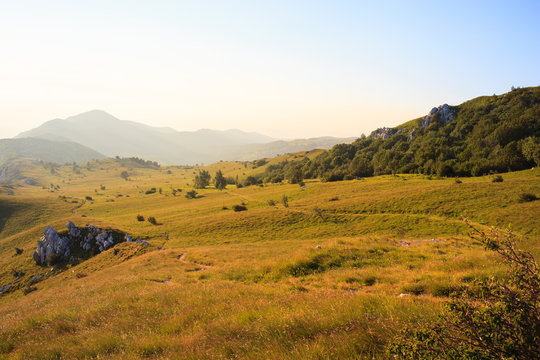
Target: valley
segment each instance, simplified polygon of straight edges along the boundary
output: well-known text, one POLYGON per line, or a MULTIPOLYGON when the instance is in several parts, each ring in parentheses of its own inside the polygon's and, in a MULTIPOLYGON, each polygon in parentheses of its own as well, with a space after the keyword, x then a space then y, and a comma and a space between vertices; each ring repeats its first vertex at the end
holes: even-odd
MULTIPOLYGON (((522 193, 540 194, 539 169, 501 174, 504 182, 493 182, 493 175, 461 179, 402 174, 324 183, 317 180, 305 180, 303 186, 285 183, 244 186, 229 185, 221 192, 212 186, 197 190, 196 198, 185 198, 199 170, 208 169, 212 176, 220 169, 226 177, 243 179, 261 172, 281 157, 256 168, 245 162, 220 162, 204 168, 173 166, 143 166, 135 162, 111 159, 92 161, 75 168, 71 165, 58 166, 54 172, 37 162, 28 162, 20 171, 40 181, 38 185, 11 184, 14 195, 0 192, 0 286, 21 282, 0 294, 0 357, 33 359, 120 358, 343 358, 384 358, 386 346, 404 326, 431 322, 452 290, 477 278, 505 275, 505 267, 494 254, 470 238, 468 223, 478 229, 510 227, 519 239, 519 246, 538 256, 539 202, 519 200, 522 193), (69 220, 79 227, 89 225, 118 229, 151 244, 123 243, 76 265, 40 267, 31 258, 46 225, 62 231, 69 220), (246 211, 233 211, 235 204, 246 206, 246 211), (127 181, 120 176, 124 170, 129 174, 127 181), (148 217, 156 218, 156 226, 148 221, 148 217)), ((294 154, 290 157, 316 156, 316 152, 294 154)))

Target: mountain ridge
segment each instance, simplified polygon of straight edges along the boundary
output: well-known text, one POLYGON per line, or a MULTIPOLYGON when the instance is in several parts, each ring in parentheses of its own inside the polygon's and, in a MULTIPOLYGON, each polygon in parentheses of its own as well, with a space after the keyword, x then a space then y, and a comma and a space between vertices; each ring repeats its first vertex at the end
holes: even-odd
POLYGON ((236 129, 221 130, 201 129, 194 131, 178 131, 169 127, 155 127, 128 120, 121 120, 102 110, 92 110, 63 119, 52 119, 35 128, 18 134, 15 138, 35 137, 58 141, 72 141, 95 150, 107 156, 138 157, 157 161, 164 164, 177 165, 189 165, 215 162, 221 160, 251 160, 262 157, 271 157, 279 154, 297 151, 310 150, 317 147, 328 148, 340 142, 352 142, 353 138, 346 139, 327 137, 304 139, 303 145, 297 140, 280 140, 255 132, 247 132, 236 129))

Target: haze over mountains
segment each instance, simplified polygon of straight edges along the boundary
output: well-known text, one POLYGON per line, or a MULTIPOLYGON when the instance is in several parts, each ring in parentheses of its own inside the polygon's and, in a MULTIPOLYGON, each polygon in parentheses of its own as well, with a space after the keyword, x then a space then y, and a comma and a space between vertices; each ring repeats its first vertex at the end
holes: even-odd
POLYGON ((234 129, 224 131, 204 129, 192 132, 180 132, 170 128, 154 127, 131 121, 121 120, 101 110, 94 110, 64 119, 56 119, 48 121, 38 127, 17 135, 16 139, 27 138, 37 138, 55 141, 68 141, 80 144, 106 156, 139 157, 172 165, 216 162, 220 160, 253 160, 259 158, 270 157, 283 153, 321 148, 329 148, 336 144, 353 142, 355 138, 342 138, 326 137, 288 141, 278 140, 258 133, 241 131, 234 129))

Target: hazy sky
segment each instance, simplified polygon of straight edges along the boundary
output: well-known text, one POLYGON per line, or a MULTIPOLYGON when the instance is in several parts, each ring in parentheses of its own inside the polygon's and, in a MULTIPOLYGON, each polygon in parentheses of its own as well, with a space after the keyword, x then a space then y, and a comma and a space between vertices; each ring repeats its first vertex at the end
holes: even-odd
POLYGON ((392 126, 427 113, 430 108, 444 103, 457 104, 475 96, 505 93, 512 86, 540 86, 540 1, 315 1, 276 0, 110 1, 54 1, 0 0, 0 138, 9 137, 54 118, 63 118, 93 109, 102 109, 121 119, 137 121, 156 126, 169 126, 179 130, 240 128, 277 137, 356 136, 382 126, 392 126))

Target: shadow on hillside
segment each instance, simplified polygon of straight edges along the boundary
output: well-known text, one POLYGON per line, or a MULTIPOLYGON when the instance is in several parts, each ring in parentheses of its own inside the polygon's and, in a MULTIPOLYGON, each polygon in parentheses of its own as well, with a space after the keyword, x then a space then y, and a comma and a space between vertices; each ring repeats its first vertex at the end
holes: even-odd
POLYGON ((26 206, 14 202, 2 199, 0 199, 0 234, 4 229, 5 225, 7 221, 12 215, 14 213, 17 211, 21 210, 21 209, 26 206))

